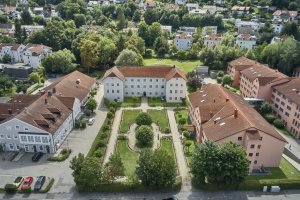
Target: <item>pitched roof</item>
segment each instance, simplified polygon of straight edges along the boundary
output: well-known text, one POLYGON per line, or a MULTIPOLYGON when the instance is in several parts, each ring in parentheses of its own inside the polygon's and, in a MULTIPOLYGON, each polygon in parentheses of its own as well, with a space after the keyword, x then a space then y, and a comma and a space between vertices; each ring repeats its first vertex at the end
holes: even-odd
POLYGON ((265 65, 258 63, 256 63, 256 64, 248 68, 241 71, 241 75, 242 74, 252 81, 253 81, 257 78, 260 84, 261 85, 265 85, 275 80, 276 80, 288 77, 277 70, 272 69, 265 65))
POLYGON ((131 66, 129 67, 118 67, 120 68, 115 67, 111 68, 112 69, 107 70, 103 78, 104 79, 107 77, 117 77, 121 80, 124 80, 125 77, 149 77, 166 78, 166 80, 169 80, 174 77, 179 77, 184 79, 187 80, 185 75, 182 70, 176 67, 164 66, 149 66, 145 67, 141 66, 131 66))
POLYGON ((95 79, 88 76, 78 71, 75 71, 61 78, 44 89, 44 91, 50 90, 54 91, 53 90, 54 87, 56 91, 56 94, 62 97, 75 97, 79 99, 81 103, 86 97, 89 93, 96 81, 95 79))
POLYGON ((177 39, 192 39, 192 35, 184 33, 180 33, 182 34, 178 34, 174 37, 177 39))
POLYGON ((249 11, 250 9, 250 7, 244 6, 233 6, 232 9, 234 11, 249 11))
POLYGON ((34 44, 28 44, 26 47, 28 50, 34 53, 40 54, 44 52, 45 49, 51 49, 53 48, 44 45, 34 44))
POLYGON ((273 137, 285 142, 281 135, 253 108, 241 97, 237 95, 232 93, 226 89, 219 85, 215 84, 208 84, 203 86, 201 90, 196 92, 189 95, 189 100, 194 107, 199 107, 200 115, 204 112, 209 113, 209 119, 204 121, 201 118, 203 125, 202 124, 203 131, 208 139, 214 141, 218 141, 242 131, 251 132, 250 130, 259 130, 273 137))
POLYGON ((220 40, 218 41, 222 40, 222 36, 218 34, 209 34, 211 35, 207 35, 203 38, 206 40, 220 40))
POLYGON ((17 50, 21 45, 22 44, 12 43, 1 43, 0 46, 0 48, 7 47, 11 47, 11 50, 17 50))
POLYGON ((256 40, 256 36, 248 34, 239 34, 237 37, 237 39, 242 40, 256 40))
POLYGON ((231 67, 235 68, 236 71, 239 71, 250 67, 254 65, 255 63, 256 65, 256 61, 249 59, 245 57, 240 57, 228 63, 231 67))
POLYGON ((285 83, 278 85, 274 87, 273 88, 278 91, 284 95, 290 100, 294 102, 295 104, 300 105, 300 78, 292 78, 291 80, 285 83))
POLYGON ((273 14, 275 16, 287 15, 291 17, 296 17, 298 14, 298 12, 296 11, 280 10, 276 10, 273 14))

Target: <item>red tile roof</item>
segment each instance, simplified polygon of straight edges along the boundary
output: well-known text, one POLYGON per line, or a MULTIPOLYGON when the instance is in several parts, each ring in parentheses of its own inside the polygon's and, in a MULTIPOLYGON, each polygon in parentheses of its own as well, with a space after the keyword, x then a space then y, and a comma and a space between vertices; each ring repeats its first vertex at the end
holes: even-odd
POLYGON ((285 83, 278 85, 274 87, 273 88, 278 91, 284 95, 290 100, 294 102, 295 104, 300 105, 300 78, 292 78, 291 80, 285 83))
POLYGON ((209 34, 211 35, 207 35, 203 38, 206 40, 220 40, 218 41, 222 40, 222 36, 218 34, 209 34))
POLYGON ((252 35, 248 34, 241 34, 236 37, 240 40, 256 40, 256 37, 252 35))
POLYGON ((191 104, 194 108, 198 107, 200 111, 200 115, 202 123, 202 127, 203 131, 208 139, 214 141, 218 141, 228 137, 242 131, 255 130, 259 130, 273 137, 285 142, 284 138, 253 108, 241 97, 237 95, 232 93, 226 89, 219 85, 215 84, 208 84, 203 86, 201 90, 191 94, 188 97, 191 104), (204 121, 202 118, 203 116, 207 118, 204 121), (237 113, 236 117, 234 116, 235 112, 237 113))
POLYGON ((296 11, 280 10, 276 10, 273 14, 275 16, 287 15, 291 17, 296 17, 298 14, 298 12, 296 11))
POLYGON ((228 63, 231 67, 235 68, 236 71, 240 71, 242 70, 250 67, 257 63, 256 61, 249 59, 245 57, 241 57, 239 58, 238 58, 228 63))
POLYGON ((192 39, 192 36, 190 34, 182 33, 181 34, 177 34, 175 38, 178 39, 192 39))
POLYGON ((162 66, 152 66, 154 67, 148 66, 146 67, 140 66, 136 67, 118 67, 120 68, 115 67, 111 68, 112 69, 107 70, 103 78, 104 79, 107 77, 117 77, 121 80, 124 80, 125 77, 151 77, 166 78, 166 80, 169 80, 174 77, 178 77, 187 80, 185 75, 182 70, 176 67, 162 66))

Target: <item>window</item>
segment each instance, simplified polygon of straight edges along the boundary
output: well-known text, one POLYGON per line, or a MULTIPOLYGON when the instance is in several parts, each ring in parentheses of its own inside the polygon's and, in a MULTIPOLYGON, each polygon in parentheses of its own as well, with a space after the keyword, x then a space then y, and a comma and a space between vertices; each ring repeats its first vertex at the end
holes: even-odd
POLYGON ((252 149, 256 146, 253 144, 249 146, 251 147, 249 148, 253 148, 252 149))
POLYGON ((20 128, 17 124, 15 127, 16 130, 19 130, 20 128))
POLYGON ((119 86, 119 83, 117 83, 117 86, 119 86))
POLYGON ((28 142, 34 142, 34 137, 32 136, 28 136, 28 142))
POLYGON ((146 88, 146 85, 144 85, 143 88, 146 88))
POLYGON ((131 79, 132 82, 134 82, 134 79, 131 79))
POLYGON ((172 97, 169 97, 169 100, 172 100, 172 97))
POLYGON ((164 85, 162 85, 161 88, 164 88, 164 85))
POLYGON ((170 90, 170 93, 172 93, 172 90, 170 90))
POLYGON ((112 90, 112 93, 114 93, 114 90, 112 90))
POLYGON ((152 85, 149 85, 149 88, 152 88, 152 85))
POLYGON ((249 153, 249 157, 252 157, 253 155, 253 153, 249 153))
POLYGON ((146 79, 143 79, 144 82, 146 82, 146 79))
POLYGON ((262 148, 261 147, 261 145, 258 145, 258 149, 262 148))
POLYGON ((9 144, 10 151, 11 150, 15 149, 14 148, 14 145, 13 144, 9 144))
POLYGON ((158 82, 158 79, 156 79, 156 82, 158 82))
POLYGON ((40 151, 43 151, 43 146, 39 146, 40 151))
POLYGON ((4 139, 4 135, 0 135, 0 138, 3 139, 4 139))
POLYGON ((26 136, 22 136, 21 134, 21 141, 23 142, 27 142, 27 137, 26 136))
POLYGON ((140 79, 137 79, 137 82, 140 82, 140 79))
POLYGON ((6 139, 11 139, 11 136, 9 135, 5 136, 8 138, 6 139))
POLYGON ((241 141, 242 139, 242 137, 238 137, 238 141, 241 141))
POLYGON ((257 164, 257 160, 256 161, 255 159, 254 164, 257 164))
POLYGON ((29 130, 27 126, 26 128, 25 126, 24 131, 28 131, 29 130))
POLYGON ((119 93, 119 90, 117 90, 117 93, 119 93))
POLYGON ((41 140, 40 136, 35 136, 35 142, 39 142, 40 144, 41 140))
POLYGON ((109 90, 107 90, 107 93, 109 93, 109 90))
POLYGON ((42 137, 42 143, 48 143, 48 138, 46 137, 42 137))
POLYGON ((125 87, 126 88, 128 88, 127 84, 125 87))
POLYGON ((16 148, 18 151, 20 149, 19 145, 17 145, 16 148))
POLYGON ((140 88, 140 85, 137 85, 137 88, 140 88))
POLYGON ((18 135, 15 135, 14 138, 15 139, 17 140, 18 139, 18 135))
POLYGON ((150 82, 152 82, 152 79, 150 79, 150 82))
POLYGON ((114 83, 112 83, 111 86, 114 86, 114 83))
POLYGON ((259 153, 256 153, 256 156, 259 156, 259 153))
POLYGON ((131 85, 131 88, 134 88, 134 85, 131 85))

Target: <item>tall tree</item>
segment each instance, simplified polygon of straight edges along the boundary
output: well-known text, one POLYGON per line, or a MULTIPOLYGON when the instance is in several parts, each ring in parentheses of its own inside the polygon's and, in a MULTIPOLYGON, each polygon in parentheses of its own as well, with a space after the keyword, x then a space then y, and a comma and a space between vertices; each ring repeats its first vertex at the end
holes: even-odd
POLYGON ((143 59, 141 55, 136 53, 137 52, 131 51, 133 50, 124 49, 117 58, 115 62, 116 65, 121 66, 142 66, 143 64, 143 59))
POLYGON ((113 153, 109 158, 109 161, 106 163, 105 168, 109 178, 112 183, 116 178, 120 176, 124 176, 125 174, 125 169, 124 165, 120 156, 121 155, 117 153, 113 153))
POLYGON ((83 66, 88 68, 88 71, 90 67, 95 67, 99 59, 99 54, 97 46, 97 42, 90 40, 86 39, 82 39, 84 40, 81 40, 80 50, 80 54, 81 60, 83 66))
POLYGON ((31 25, 33 23, 33 19, 29 12, 26 10, 24 10, 21 14, 22 23, 27 25, 31 25))
POLYGON ((19 19, 15 19, 15 33, 14 35, 17 41, 18 44, 19 42, 19 44, 23 42, 22 36, 22 32, 20 20, 19 19))

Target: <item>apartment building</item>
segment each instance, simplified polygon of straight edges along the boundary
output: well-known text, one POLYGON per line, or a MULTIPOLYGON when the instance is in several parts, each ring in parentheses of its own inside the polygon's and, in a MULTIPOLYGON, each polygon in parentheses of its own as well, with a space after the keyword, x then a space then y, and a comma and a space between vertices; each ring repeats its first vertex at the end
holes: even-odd
POLYGON ((218 34, 212 34, 204 36, 204 45, 209 48, 211 48, 219 45, 222 39, 222 36, 218 34))
POLYGON ((213 34, 217 34, 217 28, 219 27, 215 26, 206 26, 202 28, 202 36, 213 34))
POLYGON ((193 39, 192 35, 184 33, 180 33, 182 34, 177 34, 174 39, 174 43, 176 48, 179 50, 183 50, 185 51, 191 49, 192 45, 193 39))
POLYGON ((173 67, 141 67, 114 67, 106 71, 106 72, 103 78, 104 93, 104 97, 110 100, 116 100, 120 102, 124 102, 124 97, 140 96, 155 97, 165 97, 167 102, 181 102, 186 95, 186 77, 184 73, 179 68, 173 67))
POLYGON ((249 68, 245 69, 240 72, 241 76, 240 77, 240 91, 242 96, 244 97, 262 99, 269 101, 271 100, 272 86, 286 81, 288 77, 277 70, 272 69, 265 65, 258 63, 257 63, 249 68))
POLYGON ((273 111, 274 114, 283 121, 286 127, 296 138, 300 138, 300 78, 290 78, 289 80, 284 83, 276 85, 272 87, 272 96, 271 100, 273 111))
POLYGON ((23 60, 24 64, 28 65, 36 69, 40 66, 41 62, 42 59, 47 56, 47 55, 52 53, 52 48, 49 47, 44 45, 32 44, 28 44, 25 49, 23 53, 23 60))
POLYGON ((197 27, 179 27, 178 33, 182 33, 190 35, 192 35, 197 32, 197 27))
POLYGON ((1 58, 2 60, 5 55, 9 55, 11 57, 11 61, 12 63, 23 62, 23 52, 25 49, 25 45, 21 44, 12 44, 2 43, 4 44, 0 44, 0 60, 1 58))
POLYGON ((241 48, 249 49, 253 49, 256 45, 256 40, 257 40, 256 36, 248 34, 241 34, 237 36, 236 41, 237 46, 239 46, 241 48))
POLYGON ((273 29, 276 34, 280 34, 285 24, 289 22, 297 22, 296 17, 298 16, 298 12, 296 11, 278 10, 276 10, 273 14, 273 21, 272 25, 273 29))
POLYGON ((80 114, 85 101, 89 95, 91 90, 95 84, 95 80, 77 71, 76 71, 60 79, 40 92, 39 94, 33 95, 16 95, 9 101, 5 103, 0 103, 0 144, 5 151, 17 151, 34 152, 55 153, 71 131, 74 125, 76 119, 80 114))
POLYGON ((250 172, 254 169, 258 169, 262 167, 278 167, 280 163, 284 147, 286 142, 276 130, 241 97, 216 84, 207 84, 197 91, 188 95, 189 111, 189 115, 196 131, 197 139, 200 143, 210 140, 220 144, 231 141, 236 143, 244 147, 247 153, 248 159, 250 164, 249 168, 250 172))
POLYGON ((231 76, 232 81, 232 85, 235 86, 239 86, 240 82, 240 72, 245 69, 249 68, 257 63, 256 62, 256 61, 249 59, 245 57, 240 57, 228 63, 227 69, 227 73, 231 76))
POLYGON ((250 7, 244 6, 233 6, 231 10, 233 12, 231 13, 237 12, 239 15, 248 14, 250 13, 250 7))

